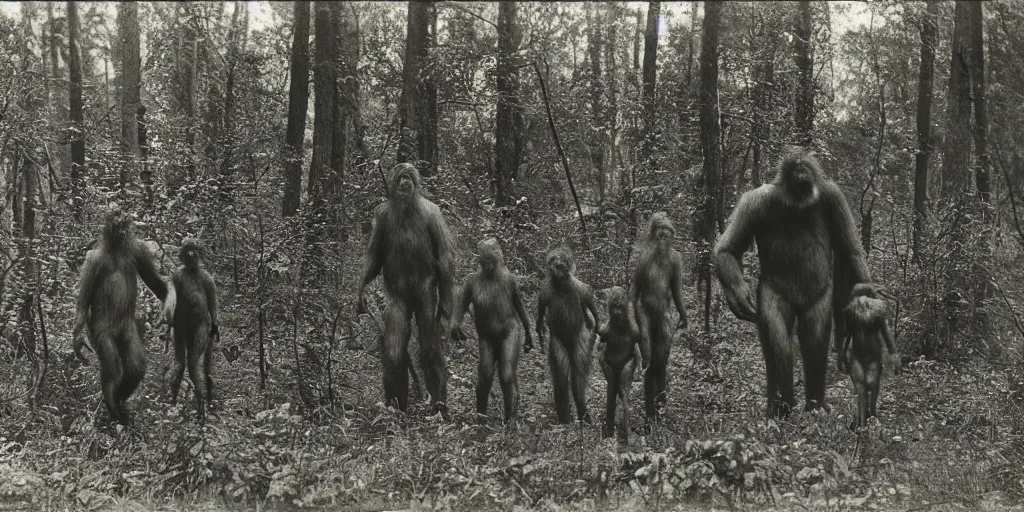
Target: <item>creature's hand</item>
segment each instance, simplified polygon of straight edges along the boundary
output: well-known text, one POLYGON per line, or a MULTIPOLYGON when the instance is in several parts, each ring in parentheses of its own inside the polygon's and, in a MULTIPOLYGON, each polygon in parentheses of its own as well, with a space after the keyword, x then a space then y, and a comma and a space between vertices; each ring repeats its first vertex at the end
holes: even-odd
POLYGON ((453 325, 450 331, 450 336, 452 340, 459 341, 464 341, 467 337, 463 331, 461 323, 456 323, 458 324, 453 325))
POLYGON ((842 352, 837 355, 837 368, 841 373, 845 374, 849 374, 849 370, 846 355, 846 354, 842 352))
POLYGON ((528 330, 525 334, 524 353, 528 353, 532 350, 533 346, 533 340, 531 335, 528 330))
POLYGON ((176 305, 176 294, 169 292, 162 306, 162 316, 166 324, 171 325, 173 324, 176 305))
POLYGON ((687 328, 688 324, 688 320, 686 316, 685 315, 681 315, 677 324, 676 329, 683 330, 687 328))
POLYGON ((216 337, 219 338, 219 328, 217 323, 213 323, 210 330, 210 337, 212 338, 216 337))
POLYGON ((752 322, 756 322, 757 316, 756 306, 750 298, 748 286, 744 284, 735 289, 727 290, 725 294, 728 306, 733 313, 738 319, 752 322))

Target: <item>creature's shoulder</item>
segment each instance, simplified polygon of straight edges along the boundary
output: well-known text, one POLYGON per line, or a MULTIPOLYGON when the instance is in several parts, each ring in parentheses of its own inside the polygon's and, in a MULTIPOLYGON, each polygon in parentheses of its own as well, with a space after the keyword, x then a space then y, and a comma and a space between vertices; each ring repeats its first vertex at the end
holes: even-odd
POLYGON ((841 201, 846 202, 846 198, 840 186, 833 179, 823 178, 819 185, 819 190, 822 198, 829 202, 841 201))
POLYGON ((867 297, 856 297, 849 303, 845 309, 846 314, 848 318, 862 325, 869 325, 880 321, 884 321, 887 315, 887 307, 884 300, 867 297))
POLYGON ((592 288, 588 284, 573 276, 573 283, 575 287, 581 295, 592 298, 594 296, 592 288))

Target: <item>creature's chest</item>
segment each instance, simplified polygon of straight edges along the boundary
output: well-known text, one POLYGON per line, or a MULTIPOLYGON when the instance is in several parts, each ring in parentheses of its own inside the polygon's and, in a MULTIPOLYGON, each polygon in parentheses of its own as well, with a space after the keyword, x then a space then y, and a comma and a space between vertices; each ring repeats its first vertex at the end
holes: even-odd
POLYGON ((480 279, 475 284, 473 291, 473 299, 475 309, 480 312, 501 310, 502 311, 508 311, 512 309, 512 297, 510 291, 510 285, 504 281, 499 279, 480 279))
POLYGON ((756 240, 759 254, 784 255, 806 253, 810 246, 821 247, 827 247, 830 243, 830 238, 824 213, 819 204, 802 209, 797 209, 779 204, 776 208, 769 210, 765 216, 758 220, 758 228, 756 232, 756 240))
POLYGON ((426 225, 424 223, 411 220, 401 220, 392 224, 391 234, 391 238, 387 241, 390 254, 397 255, 401 257, 407 257, 414 254, 418 257, 431 253, 432 239, 426 225))
POLYGON ((664 258, 652 258, 642 262, 638 267, 638 271, 636 275, 637 285, 643 290, 648 291, 652 288, 666 288, 665 284, 671 276, 671 265, 670 261, 664 258))
POLYGON ((575 290, 559 290, 552 293, 549 301, 550 307, 550 311, 547 322, 550 328, 560 328, 564 327, 567 333, 578 331, 583 322, 583 312, 582 301, 579 292, 575 290))

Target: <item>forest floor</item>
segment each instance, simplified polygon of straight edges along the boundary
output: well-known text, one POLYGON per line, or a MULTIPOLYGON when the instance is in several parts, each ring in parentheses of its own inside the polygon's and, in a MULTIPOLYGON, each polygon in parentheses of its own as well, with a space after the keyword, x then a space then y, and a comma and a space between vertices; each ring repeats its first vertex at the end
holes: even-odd
MULTIPOLYGON (((677 333, 671 360, 670 396, 664 423, 647 435, 642 435, 642 381, 635 381, 631 398, 633 430, 628 448, 600 436, 600 424, 556 427, 545 356, 535 351, 522 357, 519 374, 523 423, 508 431, 500 425, 501 397, 497 384, 492 390, 489 425, 475 423, 476 345, 456 342, 449 347, 451 422, 444 422, 419 401, 405 415, 381 407, 379 352, 342 349, 335 391, 346 405, 331 408, 314 420, 302 419, 284 399, 294 381, 291 358, 277 359, 266 393, 259 391, 255 350, 229 363, 216 351, 215 376, 218 407, 203 430, 194 424, 189 384, 183 385, 178 407, 169 407, 161 396, 161 374, 171 357, 151 335, 148 379, 131 400, 137 425, 127 430, 96 426, 101 409, 96 366, 66 363, 50 368, 49 384, 33 410, 16 400, 0 404, 0 510, 43 509, 169 510, 266 510, 327 507, 333 510, 480 509, 599 510, 1024 510, 1024 414, 1020 370, 966 362, 958 366, 922 361, 912 362, 883 382, 878 420, 856 434, 848 429, 853 407, 852 384, 830 367, 827 395, 833 409, 828 413, 797 412, 784 422, 765 421, 764 366, 752 326, 723 317, 710 348, 691 349, 702 344, 691 331, 677 333)), ((595 420, 602 418, 605 386, 597 366, 590 376, 589 405, 595 420)), ((6 393, 24 383, 5 379, 6 393)), ((802 382, 797 382, 798 401, 802 404, 802 382)), ((281 344, 275 354, 289 354, 281 344)))

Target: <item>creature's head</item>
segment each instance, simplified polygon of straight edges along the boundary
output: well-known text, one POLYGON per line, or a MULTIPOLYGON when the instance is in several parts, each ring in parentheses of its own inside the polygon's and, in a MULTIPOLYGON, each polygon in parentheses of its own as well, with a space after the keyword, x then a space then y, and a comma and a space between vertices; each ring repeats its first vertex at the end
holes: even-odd
POLYGON ((503 253, 498 240, 492 237, 480 241, 477 246, 478 258, 479 265, 484 273, 488 275, 492 275, 504 264, 503 253))
POLYGON ((107 213, 103 230, 103 237, 106 242, 111 245, 121 244, 132 237, 133 223, 132 219, 125 211, 120 208, 115 206, 107 213))
POLYGON ((665 212, 657 212, 651 216, 649 222, 648 235, 651 241, 656 243, 659 248, 666 248, 670 247, 674 237, 675 231, 672 221, 665 212))
POLYGON ((626 291, 620 286, 613 286, 608 293, 608 311, 610 319, 617 321, 628 321, 628 301, 626 291))
POLYGON ((421 179, 418 171, 411 163, 401 163, 393 167, 390 173, 389 185, 391 197, 403 202, 408 202, 413 199, 420 193, 421 185, 421 179))
POLYGON ((550 277, 554 280, 563 280, 568 278, 574 269, 574 257, 570 249, 564 246, 560 246, 550 251, 547 256, 547 264, 550 277))
POLYGON ((812 205, 817 201, 819 194, 819 187, 824 175, 819 162, 812 152, 799 148, 791 148, 782 159, 774 184, 781 187, 784 191, 785 197, 790 204, 798 208, 804 208, 812 205))
POLYGON ((196 267, 201 259, 205 258, 206 254, 205 249, 198 240, 191 238, 185 238, 182 242, 179 252, 179 260, 187 267, 196 267))
POLYGON ((879 318, 885 318, 887 314, 886 302, 882 298, 893 298, 877 284, 869 283, 860 283, 853 286, 851 293, 851 300, 847 307, 847 312, 852 314, 856 321, 864 323, 869 323, 879 318))

